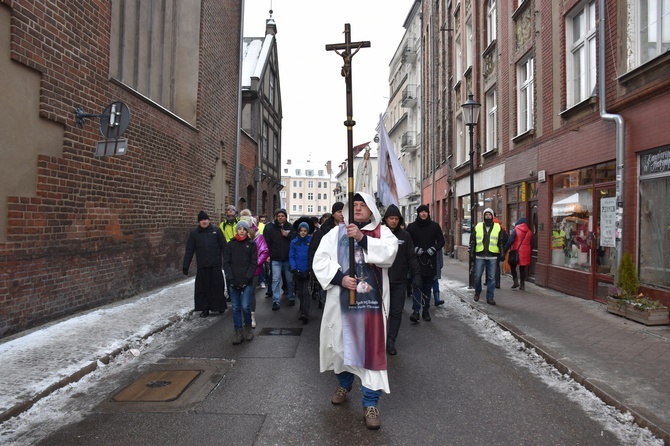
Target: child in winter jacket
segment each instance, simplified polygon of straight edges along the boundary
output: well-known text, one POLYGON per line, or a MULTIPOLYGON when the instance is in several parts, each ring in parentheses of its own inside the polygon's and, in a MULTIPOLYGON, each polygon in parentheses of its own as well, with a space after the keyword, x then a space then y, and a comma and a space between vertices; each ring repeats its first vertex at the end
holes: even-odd
POLYGON ((232 306, 235 335, 233 344, 238 346, 243 340, 250 341, 254 338, 251 325, 251 298, 253 291, 252 282, 257 265, 257 245, 248 237, 249 229, 249 224, 246 220, 242 220, 237 223, 235 236, 227 243, 224 253, 223 269, 230 286, 230 294, 232 306))
POLYGON ((308 323, 311 300, 308 290, 309 277, 310 277, 308 262, 308 251, 312 236, 308 235, 309 229, 309 225, 305 222, 301 222, 298 228, 298 235, 291 242, 289 250, 289 261, 290 267, 296 287, 296 291, 297 295, 300 300, 300 319, 304 324, 308 323))

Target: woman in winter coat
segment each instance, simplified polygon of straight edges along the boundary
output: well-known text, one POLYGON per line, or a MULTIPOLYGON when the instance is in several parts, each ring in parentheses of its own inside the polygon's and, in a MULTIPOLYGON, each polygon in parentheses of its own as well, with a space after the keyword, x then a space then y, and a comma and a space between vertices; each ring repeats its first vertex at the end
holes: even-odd
POLYGON ((264 270, 265 264, 269 255, 269 250, 264 237, 260 232, 256 222, 255 218, 249 216, 248 221, 250 225, 249 238, 257 245, 257 266, 253 277, 252 286, 251 311, 251 327, 255 329, 256 325, 255 315, 256 303, 255 291, 258 285, 260 277, 264 270))
POLYGON ((309 226, 307 222, 301 222, 298 227, 298 234, 291 242, 289 250, 289 257, 290 269, 296 285, 296 290, 297 296, 300 300, 300 319, 304 324, 308 323, 308 319, 311 302, 311 297, 308 290, 309 276, 309 267, 308 254, 311 237, 308 233, 309 231, 309 226))
POLYGON ((257 245, 248 237, 249 229, 249 224, 246 220, 242 220, 237 223, 235 236, 227 243, 224 255, 223 269, 230 286, 230 294, 232 306, 235 335, 233 344, 238 346, 243 340, 250 341, 254 338, 251 325, 251 297, 253 292, 252 283, 257 266, 257 245))
POLYGON ((525 291, 525 280, 527 272, 526 267, 530 265, 531 261, 532 239, 533 237, 532 232, 528 226, 527 219, 522 216, 517 222, 514 228, 511 232, 508 240, 504 247, 504 251, 513 250, 518 251, 518 263, 514 263, 510 262, 511 273, 514 282, 511 288, 518 288, 525 291), (517 276, 516 265, 519 265, 519 274, 520 284, 517 276))

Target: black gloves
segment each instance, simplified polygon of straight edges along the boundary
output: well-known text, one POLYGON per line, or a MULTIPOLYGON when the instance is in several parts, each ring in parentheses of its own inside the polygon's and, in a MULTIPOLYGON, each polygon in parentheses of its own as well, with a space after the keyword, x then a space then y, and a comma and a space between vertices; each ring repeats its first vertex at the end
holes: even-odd
POLYGON ((419 256, 423 254, 424 252, 424 250, 423 249, 419 247, 415 247, 415 253, 419 256))
POLYGON ((436 250, 432 247, 428 248, 426 252, 429 256, 433 256, 435 254, 436 250))
POLYGON ((183 273, 184 275, 188 275, 188 268, 183 268, 183 273))
POLYGON ((419 277, 418 275, 413 278, 412 285, 411 284, 412 289, 416 289, 420 288, 422 284, 422 280, 420 276, 419 277))

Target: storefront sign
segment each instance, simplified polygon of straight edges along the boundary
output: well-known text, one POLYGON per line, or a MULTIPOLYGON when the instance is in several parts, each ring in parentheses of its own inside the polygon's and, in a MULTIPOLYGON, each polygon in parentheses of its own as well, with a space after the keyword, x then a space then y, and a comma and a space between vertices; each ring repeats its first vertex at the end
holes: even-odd
POLYGON ((520 201, 523 202, 527 201, 527 184, 526 182, 522 182, 520 186, 520 201))
POLYGON ((616 245, 615 233, 616 227, 616 197, 612 197, 608 198, 602 198, 600 202, 600 245, 603 247, 615 247, 616 245))
POLYGON ((656 149, 646 152, 640 156, 640 176, 661 173, 670 173, 670 147, 664 147, 662 148, 656 149))

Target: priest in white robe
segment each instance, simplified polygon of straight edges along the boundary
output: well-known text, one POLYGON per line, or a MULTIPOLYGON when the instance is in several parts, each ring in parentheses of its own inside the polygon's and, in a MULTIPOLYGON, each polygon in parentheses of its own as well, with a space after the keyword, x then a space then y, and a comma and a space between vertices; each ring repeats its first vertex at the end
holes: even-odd
POLYGON ((381 225, 381 216, 371 195, 361 192, 354 194, 354 217, 352 222, 345 216, 349 224, 342 223, 323 237, 314 256, 313 271, 320 284, 327 293, 322 320, 320 336, 320 372, 334 370, 340 383, 331 400, 334 405, 343 404, 352 388, 355 375, 361 379, 363 396, 364 418, 367 428, 380 429, 378 401, 382 391, 390 393, 386 362, 386 327, 390 295, 388 268, 393 264, 398 248, 398 240, 387 227, 381 225), (349 277, 349 241, 352 237, 355 242, 355 278, 349 277), (349 300, 350 290, 356 290, 356 303, 351 306, 349 300))

